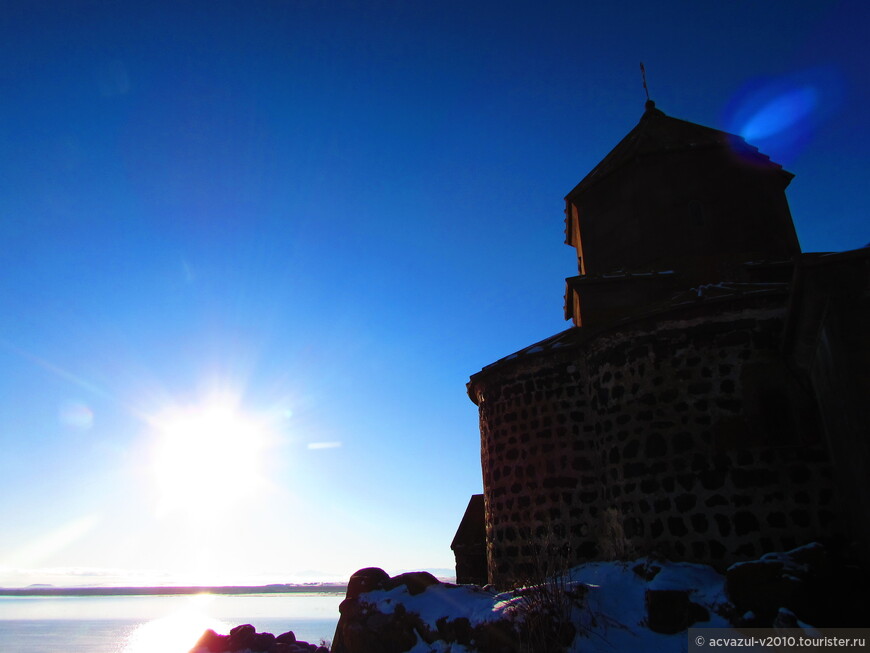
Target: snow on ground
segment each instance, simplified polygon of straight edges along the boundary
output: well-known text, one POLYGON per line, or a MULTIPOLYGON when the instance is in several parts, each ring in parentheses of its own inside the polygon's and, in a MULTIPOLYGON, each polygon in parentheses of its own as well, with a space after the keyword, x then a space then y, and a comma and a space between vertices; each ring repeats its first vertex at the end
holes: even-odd
POLYGON ((650 582, 646 580, 631 569, 646 561, 630 562, 606 562, 590 563, 574 568, 570 573, 572 580, 584 583, 589 587, 583 621, 587 628, 586 632, 578 634, 571 651, 587 653, 630 651, 661 652, 685 651, 687 646, 687 632, 668 635, 652 632, 646 626, 645 593, 647 589, 668 590, 690 590, 690 600, 706 608, 710 614, 710 621, 696 623, 693 627, 704 628, 729 627, 728 621, 714 612, 716 606, 726 602, 724 591, 724 577, 709 567, 695 564, 666 562, 649 564, 662 568, 650 582))
POLYGON ((437 629, 436 621, 446 615, 451 619, 466 617, 474 625, 501 619, 512 594, 497 594, 472 585, 454 586, 442 584, 428 587, 424 593, 413 596, 408 593, 407 587, 403 585, 388 591, 379 590, 366 593, 366 602, 376 605, 377 609, 384 614, 392 614, 397 604, 402 604, 410 612, 417 613, 430 628, 437 629))
MULTIPOLYGON (((619 653, 624 651, 667 652, 685 651, 687 647, 687 632, 668 635, 652 632, 646 626, 645 592, 649 589, 664 590, 690 590, 690 600, 706 608, 710 615, 709 621, 696 623, 693 627, 704 628, 729 627, 727 621, 716 613, 717 606, 725 604, 724 577, 708 566, 694 564, 641 560, 633 562, 595 562, 576 567, 567 574, 567 588, 583 584, 587 589, 582 608, 575 610, 574 619, 580 630, 569 650, 578 653, 619 653), (661 569, 649 581, 632 569, 638 565, 661 569)), ((468 618, 472 626, 502 619, 522 600, 513 592, 498 593, 470 585, 460 586, 442 584, 430 586, 422 593, 411 595, 406 586, 368 592, 364 601, 374 605, 381 613, 392 614, 400 603, 409 612, 417 613, 432 630, 437 630, 436 621, 445 616, 452 620, 462 617, 468 618)), ((472 653, 468 649, 457 644, 427 644, 420 639, 412 652, 435 651, 442 653, 472 653)))

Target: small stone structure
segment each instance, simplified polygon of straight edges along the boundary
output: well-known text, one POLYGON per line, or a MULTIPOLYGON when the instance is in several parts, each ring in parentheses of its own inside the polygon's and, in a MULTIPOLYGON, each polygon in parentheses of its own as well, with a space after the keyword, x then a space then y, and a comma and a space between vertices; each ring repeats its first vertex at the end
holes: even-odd
POLYGON ((470 499, 465 513, 451 545, 456 561, 456 582, 462 584, 470 584, 485 585, 487 581, 486 547, 485 540, 485 515, 484 498, 482 494, 474 494, 470 499))
POLYGON ((563 555, 568 563, 649 553, 723 568, 734 562, 821 539, 867 566, 870 549, 870 487, 868 483, 870 368, 870 248, 837 254, 801 254, 784 191, 793 176, 736 136, 666 116, 650 102, 639 124, 566 198, 566 242, 577 249, 579 276, 568 278, 564 310, 575 326, 489 365, 470 379, 467 392, 480 411, 487 580, 500 586, 534 577, 542 555, 563 555))

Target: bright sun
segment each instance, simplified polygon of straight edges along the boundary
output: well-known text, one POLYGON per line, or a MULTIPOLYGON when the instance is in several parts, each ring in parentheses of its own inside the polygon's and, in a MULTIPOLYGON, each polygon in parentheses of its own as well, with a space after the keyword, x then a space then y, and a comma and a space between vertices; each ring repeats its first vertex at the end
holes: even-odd
POLYGON ((265 487, 264 454, 268 432, 264 425, 255 419, 240 412, 234 400, 213 398, 199 405, 168 411, 154 420, 154 442, 151 465, 159 496, 157 510, 159 515, 181 512, 188 514, 207 515, 222 511, 244 499, 257 493, 265 487))

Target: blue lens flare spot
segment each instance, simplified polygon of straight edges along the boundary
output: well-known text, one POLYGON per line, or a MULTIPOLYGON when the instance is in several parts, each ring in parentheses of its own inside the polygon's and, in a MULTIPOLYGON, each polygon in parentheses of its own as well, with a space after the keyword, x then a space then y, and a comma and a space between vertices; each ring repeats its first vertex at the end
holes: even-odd
POLYGON ((748 121, 739 132, 742 137, 750 142, 769 138, 789 129, 801 129, 803 124, 811 117, 818 105, 818 94, 815 88, 805 87, 790 91, 772 99, 758 110, 748 121))
POLYGON ((735 133, 779 163, 787 163, 795 158, 811 140, 819 125, 833 116, 841 104, 843 93, 842 77, 835 68, 815 68, 779 78, 751 80, 732 99, 724 113, 724 122, 731 133, 735 133))

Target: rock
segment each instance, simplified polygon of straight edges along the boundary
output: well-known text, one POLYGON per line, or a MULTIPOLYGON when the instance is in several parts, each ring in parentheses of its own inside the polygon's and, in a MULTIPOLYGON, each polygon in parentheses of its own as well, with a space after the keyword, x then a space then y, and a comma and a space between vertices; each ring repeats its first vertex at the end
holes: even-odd
POLYGON ((781 607, 791 612, 802 622, 817 627, 851 627, 867 624, 870 611, 870 594, 865 590, 870 584, 870 571, 829 556, 822 545, 814 543, 786 552, 768 553, 758 560, 731 565, 726 572, 725 590, 738 615, 750 612, 755 616, 752 627, 770 627, 773 621, 779 618, 781 607))
POLYGON ((392 589, 404 585, 408 588, 409 594, 416 595, 421 593, 430 586, 441 583, 431 573, 423 571, 416 572, 409 572, 401 574, 389 579, 386 585, 386 589, 392 589))
POLYGON ((293 631, 288 631, 279 635, 275 639, 276 643, 295 643, 296 639, 295 635, 293 631))
POLYGON ((250 641, 249 648, 255 652, 270 652, 276 640, 275 636, 273 634, 266 632, 261 633, 256 633, 250 641))
POLYGON ((788 629, 797 629, 801 627, 795 614, 786 608, 780 608, 777 613, 777 614, 772 623, 772 627, 779 629, 783 628, 788 629))
POLYGON ((296 653, 300 650, 297 648, 295 643, 286 642, 284 643, 276 643, 272 648, 272 653, 296 653))
POLYGON ((320 646, 303 641, 297 641, 293 630, 283 633, 277 637, 267 632, 257 633, 255 628, 249 624, 234 627, 228 635, 219 635, 211 630, 205 631, 191 653, 264 653, 329 653, 329 649, 324 646, 320 646))
POLYGON ((383 613, 364 601, 364 596, 353 599, 347 599, 342 603, 341 616, 338 623, 332 645, 332 653, 403 653, 416 645, 420 636, 426 641, 430 634, 418 614, 406 612, 400 604, 392 613, 383 613))
POLYGON ((234 627, 230 632, 228 643, 228 650, 233 651, 249 649, 253 649, 253 643, 257 634, 255 627, 249 624, 245 624, 234 627))
POLYGON ((781 607, 787 608, 806 620, 815 613, 810 588, 819 585, 822 577, 830 574, 825 552, 821 545, 809 545, 789 552, 767 554, 758 560, 734 564, 726 570, 725 591, 739 614, 749 611, 754 612, 762 623, 771 623, 781 607))
POLYGON ((647 581, 651 581, 661 570, 661 567, 652 563, 648 560, 645 560, 632 567, 632 571, 641 578, 647 581))
POLYGON ((198 653, 208 651, 214 653, 233 653, 237 651, 250 651, 254 653, 294 653, 294 649, 289 648, 292 642, 276 643, 276 637, 270 633, 257 633, 255 628, 250 623, 236 627, 231 630, 229 635, 220 635, 211 630, 205 632, 192 650, 198 653))
POLYGON ((219 635, 213 629, 208 629, 202 635, 192 650, 206 650, 215 653, 224 653, 227 649, 229 637, 225 635, 219 635))
POLYGON ((421 594, 429 587, 440 583, 431 573, 419 571, 401 574, 391 578, 381 568, 369 567, 355 572, 350 578, 345 600, 339 606, 340 617, 333 641, 333 653, 367 653, 372 650, 381 653, 402 653, 415 645, 420 637, 427 641, 427 637, 431 638, 429 631, 422 623, 418 615, 398 610, 388 615, 373 610, 361 597, 364 593, 376 590, 389 590, 405 586, 411 595, 421 594))
POLYGON ((751 610, 745 612, 741 615, 737 616, 732 615, 731 621, 736 627, 753 628, 759 628, 764 627, 768 624, 763 623, 755 613, 751 610))
POLYGON ((645 594, 645 600, 647 615, 647 625, 649 629, 655 632, 667 634, 679 633, 687 627, 688 601, 688 592, 683 590, 647 590, 645 594))
POLYGON ((346 599, 352 599, 357 598, 360 594, 371 591, 384 588, 386 584, 390 579, 389 575, 382 569, 375 567, 370 567, 361 569, 354 573, 349 580, 346 595, 346 599))
POLYGON ((437 629, 439 634, 444 641, 455 642, 463 646, 469 646, 473 635, 473 631, 468 618, 462 617, 452 620, 445 616, 438 619, 436 622, 437 629))
MULTIPOLYGON (((513 613, 505 614, 502 618, 473 625, 467 616, 441 617, 431 627, 411 606, 417 601, 404 601, 425 592, 427 588, 437 585, 444 590, 432 599, 443 599, 445 614, 449 615, 457 609, 461 609, 463 599, 470 590, 453 585, 441 583, 429 572, 412 572, 399 575, 385 581, 379 572, 368 569, 361 575, 364 581, 375 580, 365 586, 386 590, 404 587, 408 590, 391 597, 390 602, 383 604, 385 610, 381 611, 376 604, 368 602, 365 593, 360 592, 344 600, 339 608, 341 614, 332 645, 332 653, 405 653, 410 650, 454 650, 460 648, 478 653, 520 653, 523 646, 518 624, 513 613), (454 589, 457 593, 455 600, 450 594, 454 589)), ((573 624, 567 623, 553 628, 555 648, 550 651, 562 650, 574 641, 576 630, 573 624)), ((430 613, 434 609, 432 601, 423 601, 430 613)))
POLYGON ((696 623, 710 621, 711 616, 707 608, 694 602, 690 601, 689 606, 689 610, 687 623, 687 627, 690 627, 696 623))
MULTIPOLYGON (((804 546, 793 549, 784 554, 768 554, 774 557, 786 556, 792 562, 802 565, 817 574, 822 574, 826 575, 830 573, 830 563, 826 549, 819 543, 815 542, 804 546)), ((763 556, 763 560, 769 556, 763 556)))
POLYGON ((487 653, 518 653, 521 649, 520 638, 513 625, 504 621, 496 621, 482 624, 477 627, 474 632, 474 642, 479 651, 487 653))
POLYGON ((673 634, 683 631, 696 622, 709 620, 709 613, 705 608, 690 601, 688 590, 664 590, 648 589, 645 593, 645 599, 647 614, 647 626, 652 631, 665 634, 673 634))
POLYGON ((738 612, 753 611, 760 619, 769 621, 782 606, 793 605, 802 589, 802 580, 791 574, 784 574, 784 564, 776 560, 758 560, 733 565, 727 569, 725 589, 729 599, 736 607, 738 612))
POLYGON ((295 643, 275 643, 272 648, 271 653, 298 653, 300 650, 295 643))

